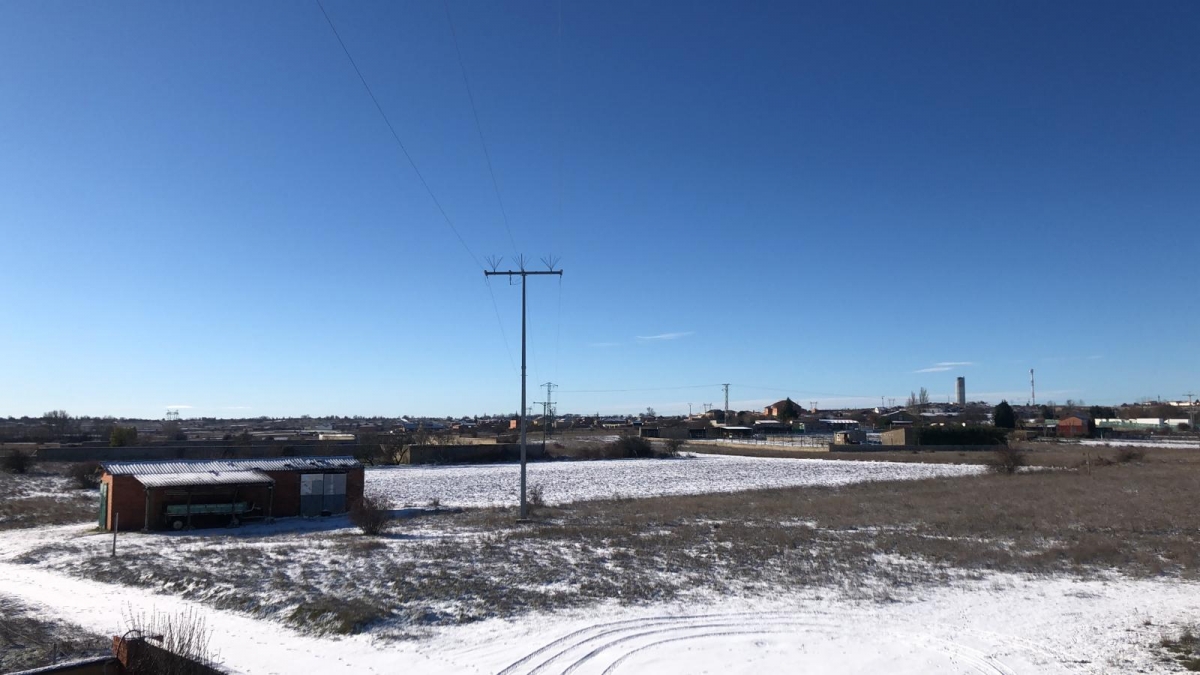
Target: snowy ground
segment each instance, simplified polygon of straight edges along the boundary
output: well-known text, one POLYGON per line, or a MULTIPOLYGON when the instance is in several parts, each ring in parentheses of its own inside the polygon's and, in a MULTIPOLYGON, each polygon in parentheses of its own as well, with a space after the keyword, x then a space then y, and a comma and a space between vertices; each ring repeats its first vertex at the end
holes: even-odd
POLYGON ((821 592, 788 595, 769 601, 736 599, 642 607, 601 606, 582 611, 531 615, 516 621, 492 620, 440 630, 422 641, 382 644, 363 636, 332 639, 302 635, 277 624, 142 590, 71 578, 41 570, 0 562, 0 592, 43 606, 46 613, 105 635, 123 630, 122 614, 154 612, 176 614, 189 609, 202 615, 213 632, 211 645, 232 672, 264 674, 316 671, 335 673, 497 673, 504 675, 568 673, 801 673, 986 674, 1171 672, 1154 645, 1200 614, 1200 586, 1176 581, 1075 581, 1000 575, 886 603, 856 602, 821 592), (113 609, 118 596, 123 612, 113 609))
POLYGON ((1083 439, 1077 442, 1081 445, 1092 446, 1125 447, 1165 448, 1188 449, 1195 449, 1200 450, 1200 442, 1194 440, 1172 439, 1148 440, 1124 440, 1102 439, 1083 439))
MULTIPOLYGON (((690 494, 801 486, 834 486, 866 481, 911 480, 934 477, 976 475, 987 469, 977 466, 904 463, 756 458, 716 455, 697 455, 678 459, 618 460, 530 463, 527 468, 529 485, 541 488, 546 503, 553 504, 608 498, 690 494)), ((423 466, 389 467, 367 470, 367 489, 387 496, 397 505, 423 505, 436 498, 443 506, 479 507, 517 504, 520 466, 513 464, 497 465, 423 466)))
MULTIPOLYGON (((1042 673, 1172 672, 1157 643, 1200 619, 1200 584, 1169 576, 1135 580, 1095 570, 1072 578, 947 570, 943 583, 904 584, 903 560, 894 555, 876 555, 876 566, 842 584, 783 585, 764 573, 765 590, 719 592, 687 582, 696 591, 618 605, 615 594, 587 596, 589 603, 548 611, 536 603, 506 609, 499 604, 541 593, 568 593, 571 584, 555 581, 563 569, 583 570, 584 579, 634 577, 622 550, 581 549, 578 533, 542 540, 503 539, 493 532, 451 531, 434 517, 412 521, 393 536, 367 540, 348 530, 346 519, 294 520, 225 532, 122 535, 118 558, 107 557, 108 537, 88 534, 91 523, 0 531, 0 593, 98 634, 120 634, 131 615, 189 610, 205 617, 215 650, 232 672, 461 673, 543 674, 562 673, 985 673, 1015 675, 1042 673), (466 623, 449 620, 406 624, 410 639, 370 632, 341 636, 297 632, 281 620, 299 603, 335 601, 337 608, 367 598, 391 607, 416 597, 422 607, 433 591, 455 602, 430 608, 445 615, 470 600, 489 611, 473 609, 466 623), (471 574, 500 585, 503 593, 488 595, 488 584, 468 584, 471 574), (860 593, 854 585, 887 583, 880 593, 860 593), (601 567, 593 576, 587 561, 601 567)), ((702 456, 694 459, 541 463, 530 466, 530 483, 543 486, 548 502, 568 502, 602 497, 678 494, 799 485, 824 485, 977 473, 981 467, 702 456)), ((422 504, 435 497, 447 507, 514 503, 517 466, 400 467, 367 471, 368 488, 387 492, 397 503, 422 504)), ((817 537, 767 566, 758 554, 748 564, 757 571, 785 560, 830 559, 817 537)), ((638 554, 648 576, 678 574, 688 566, 660 566, 638 554)), ((728 561, 736 555, 713 534, 713 546, 698 554, 728 561)), ((812 527, 771 520, 782 532, 812 527)), ((748 524, 721 522, 720 533, 748 524)), ((729 541, 748 541, 730 532, 729 541)))

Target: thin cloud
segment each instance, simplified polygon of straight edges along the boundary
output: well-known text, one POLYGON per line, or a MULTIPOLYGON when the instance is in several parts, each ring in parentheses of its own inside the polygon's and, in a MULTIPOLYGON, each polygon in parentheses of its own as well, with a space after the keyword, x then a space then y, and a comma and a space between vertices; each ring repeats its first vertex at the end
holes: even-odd
POLYGON ((635 336, 640 340, 673 340, 689 336, 694 334, 694 331, 689 331, 685 332, 677 332, 665 333, 648 336, 635 336))
POLYGON ((944 361, 934 364, 933 366, 913 371, 915 373, 924 373, 945 372, 957 368, 966 367, 975 365, 975 362, 957 361, 944 361))

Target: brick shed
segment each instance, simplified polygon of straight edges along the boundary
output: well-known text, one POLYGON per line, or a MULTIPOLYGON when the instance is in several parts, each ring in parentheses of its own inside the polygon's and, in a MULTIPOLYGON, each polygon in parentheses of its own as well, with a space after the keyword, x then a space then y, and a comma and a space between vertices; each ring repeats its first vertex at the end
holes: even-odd
POLYGON ((1073 414, 1060 419, 1057 423, 1057 435, 1061 437, 1071 438, 1082 437, 1088 437, 1092 435, 1094 431, 1094 425, 1090 417, 1082 414, 1073 414))
POLYGON ((290 457, 286 458, 212 460, 169 460, 102 463, 99 514, 99 526, 112 531, 120 513, 120 530, 181 529, 187 527, 224 526, 250 519, 271 519, 279 517, 327 515, 344 512, 364 494, 364 470, 362 464, 351 457, 290 457))

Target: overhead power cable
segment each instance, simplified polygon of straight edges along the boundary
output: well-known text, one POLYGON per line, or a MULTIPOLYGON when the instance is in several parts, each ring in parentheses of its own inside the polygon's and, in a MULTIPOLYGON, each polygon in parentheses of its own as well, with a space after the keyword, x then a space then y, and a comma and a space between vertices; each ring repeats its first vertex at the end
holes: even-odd
POLYGON ((484 278, 495 312, 496 319, 500 330, 508 359, 514 374, 518 373, 511 349, 507 340, 506 333, 498 308, 498 307, 490 281, 490 277, 485 276, 484 278))
POLYGON ((698 385, 663 387, 641 388, 609 389, 579 390, 560 390, 560 393, 614 393, 637 392, 680 390, 709 388, 720 387, 720 384, 709 384, 705 385, 698 385))
POLYGON ((460 47, 454 22, 447 0, 443 0, 443 3, 460 68, 461 74, 471 107, 476 128, 501 215, 503 223, 515 255, 519 255, 509 223, 487 144, 482 129, 479 116, 460 47))
POLYGON ((455 226, 410 154, 372 90, 325 8, 321 0, 316 1, 331 30, 337 40, 367 93, 401 151, 439 211, 443 218, 462 246, 478 267, 483 267, 455 226))

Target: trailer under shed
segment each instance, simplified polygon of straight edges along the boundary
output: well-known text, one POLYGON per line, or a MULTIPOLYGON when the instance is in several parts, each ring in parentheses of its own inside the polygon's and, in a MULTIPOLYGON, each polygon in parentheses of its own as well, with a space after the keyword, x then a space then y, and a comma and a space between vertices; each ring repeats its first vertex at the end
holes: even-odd
POLYGON ((100 491, 99 525, 105 529, 144 530, 236 525, 246 520, 299 516, 322 516, 346 512, 354 502, 362 497, 365 477, 362 464, 350 456, 287 458, 212 460, 176 460, 103 463, 100 491))

